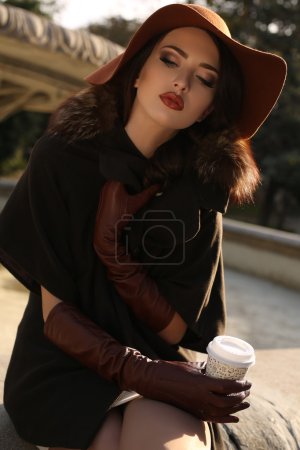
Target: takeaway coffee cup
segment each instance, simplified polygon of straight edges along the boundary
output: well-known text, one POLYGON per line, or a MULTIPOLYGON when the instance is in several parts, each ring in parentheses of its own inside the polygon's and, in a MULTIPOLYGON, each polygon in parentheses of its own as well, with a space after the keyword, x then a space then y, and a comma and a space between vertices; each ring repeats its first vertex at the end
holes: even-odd
POLYGON ((253 347, 245 341, 235 337, 229 336, 221 335, 216 337, 208 344, 207 351, 208 355, 206 367, 206 374, 211 377, 218 378, 237 380, 243 379, 249 367, 255 363, 255 355, 253 347))

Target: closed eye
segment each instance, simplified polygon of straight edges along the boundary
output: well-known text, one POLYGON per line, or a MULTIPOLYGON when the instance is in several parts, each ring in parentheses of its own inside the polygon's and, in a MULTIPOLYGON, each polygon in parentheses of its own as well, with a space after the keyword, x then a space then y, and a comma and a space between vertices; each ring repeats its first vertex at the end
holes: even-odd
POLYGON ((215 83, 214 81, 210 81, 200 76, 197 76, 197 77, 201 82, 202 83, 206 86, 210 88, 214 88, 215 87, 215 83))
POLYGON ((163 63, 169 67, 175 67, 178 65, 173 61, 172 61, 165 56, 161 56, 163 57, 160 57, 160 59, 163 63))
MULTIPOLYGON (((171 60, 166 56, 161 56, 160 59, 165 65, 172 68, 177 67, 178 67, 178 64, 175 62, 171 60)), ((202 84, 209 88, 214 88, 215 86, 215 82, 214 80, 212 81, 206 79, 198 75, 195 77, 200 80, 202 84)))

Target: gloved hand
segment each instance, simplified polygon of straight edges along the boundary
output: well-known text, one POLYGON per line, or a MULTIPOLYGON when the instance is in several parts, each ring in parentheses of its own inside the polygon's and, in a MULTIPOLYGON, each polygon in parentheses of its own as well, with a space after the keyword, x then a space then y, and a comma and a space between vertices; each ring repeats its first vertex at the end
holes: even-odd
POLYGON ((242 403, 248 395, 251 384, 246 381, 236 381, 211 378, 202 373, 197 364, 193 363, 157 360, 152 360, 144 356, 135 349, 121 345, 116 340, 83 314, 74 306, 61 301, 50 312, 45 323, 44 330, 45 336, 52 342, 69 355, 104 378, 116 382, 121 389, 135 391, 141 395, 151 399, 168 403, 186 411, 205 421, 224 423, 238 422, 238 418, 232 415, 249 407, 249 403, 242 403), (230 396, 233 392, 235 396, 230 396))
POLYGON ((159 291, 157 284, 147 273, 145 266, 139 265, 126 251, 125 247, 121 242, 121 232, 132 218, 132 215, 148 202, 159 189, 159 185, 153 185, 139 193, 135 195, 129 195, 122 184, 117 181, 107 181, 101 190, 94 234, 94 248, 97 254, 107 269, 108 278, 113 282, 116 289, 120 296, 131 309, 137 318, 150 327, 153 331, 160 332, 169 324, 174 316, 175 312, 167 300, 159 291))

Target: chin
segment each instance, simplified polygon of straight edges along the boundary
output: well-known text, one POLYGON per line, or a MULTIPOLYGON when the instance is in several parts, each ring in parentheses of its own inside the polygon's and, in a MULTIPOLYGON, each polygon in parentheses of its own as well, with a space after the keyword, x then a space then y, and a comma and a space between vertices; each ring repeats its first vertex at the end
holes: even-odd
POLYGON ((174 132, 184 128, 190 124, 186 125, 181 122, 183 121, 174 120, 174 116, 170 118, 170 115, 162 114, 157 114, 153 119, 159 126, 159 127, 169 131, 174 132))

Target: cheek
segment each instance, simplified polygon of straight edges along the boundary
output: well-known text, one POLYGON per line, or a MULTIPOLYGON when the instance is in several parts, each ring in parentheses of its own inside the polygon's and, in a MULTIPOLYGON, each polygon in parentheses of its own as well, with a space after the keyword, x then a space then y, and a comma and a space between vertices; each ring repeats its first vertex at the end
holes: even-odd
POLYGON ((151 91, 155 92, 159 90, 159 87, 162 83, 164 79, 164 74, 157 62, 153 62, 150 60, 142 69, 140 73, 139 78, 138 84, 140 88, 141 88, 145 91, 151 91))
POLYGON ((192 99, 191 104, 191 108, 195 114, 200 114, 207 110, 213 103, 214 102, 215 92, 207 89, 202 89, 198 94, 193 96, 192 99))
POLYGON ((149 101, 153 101, 162 91, 160 80, 158 80, 157 71, 146 70, 148 71, 141 72, 137 85, 137 96, 141 99, 146 99, 149 101))
MULTIPOLYGON (((135 87, 137 88, 137 95, 144 95, 148 90, 149 92, 149 76, 147 73, 143 72, 142 71, 139 77, 136 81, 135 87)), ((151 87, 151 84, 150 85, 151 87)))

